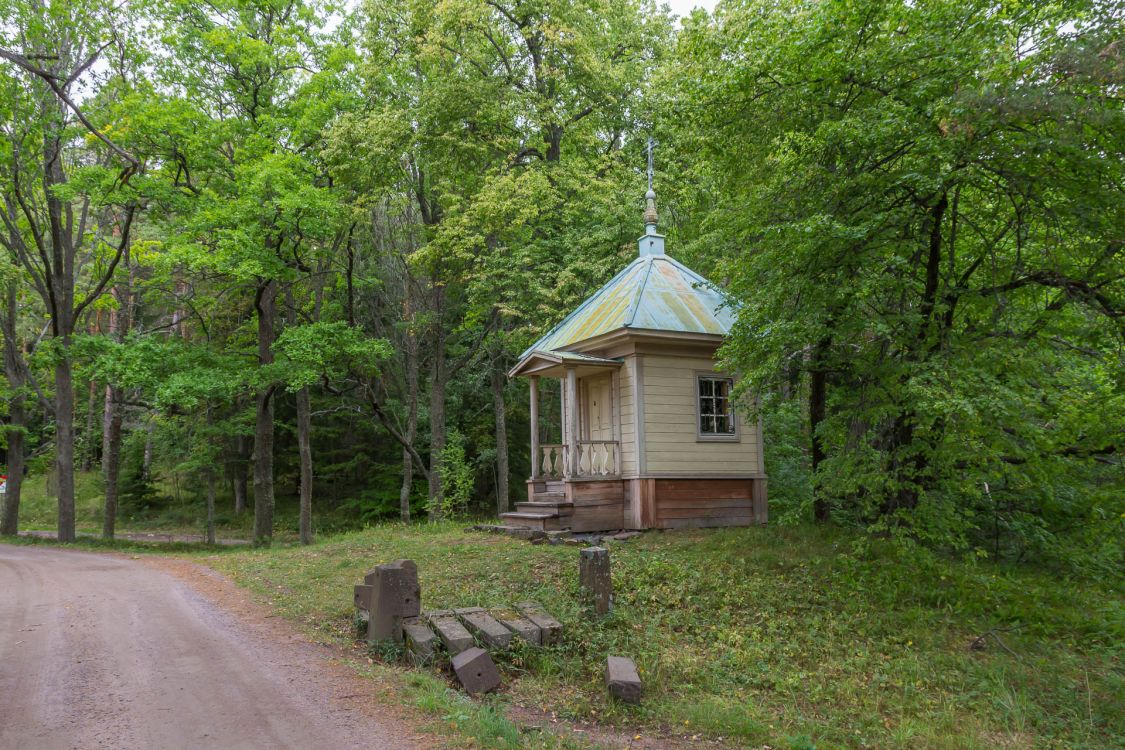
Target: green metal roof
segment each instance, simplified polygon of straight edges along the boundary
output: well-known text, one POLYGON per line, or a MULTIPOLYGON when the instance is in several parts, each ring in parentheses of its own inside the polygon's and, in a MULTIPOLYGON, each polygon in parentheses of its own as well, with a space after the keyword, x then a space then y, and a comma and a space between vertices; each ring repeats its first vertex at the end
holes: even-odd
POLYGON ((731 298, 716 286, 667 255, 641 255, 522 354, 521 359, 534 351, 558 351, 575 344, 622 328, 720 335, 728 334, 735 319, 731 298))

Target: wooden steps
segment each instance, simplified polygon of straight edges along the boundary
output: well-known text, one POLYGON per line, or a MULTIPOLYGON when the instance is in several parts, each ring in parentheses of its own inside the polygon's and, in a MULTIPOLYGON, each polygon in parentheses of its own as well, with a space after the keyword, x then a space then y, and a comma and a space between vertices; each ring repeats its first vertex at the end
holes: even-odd
POLYGON ((546 531, 569 529, 571 531, 595 531, 622 528, 623 494, 623 483, 620 479, 596 481, 584 480, 568 482, 558 481, 537 481, 529 484, 529 501, 517 503, 515 512, 502 514, 501 518, 505 524, 546 531))

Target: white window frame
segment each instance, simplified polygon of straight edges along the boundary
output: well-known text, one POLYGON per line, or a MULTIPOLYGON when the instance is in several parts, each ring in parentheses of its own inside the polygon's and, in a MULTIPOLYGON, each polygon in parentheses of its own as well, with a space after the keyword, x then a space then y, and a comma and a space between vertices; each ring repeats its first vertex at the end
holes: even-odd
POLYGON ((695 405, 694 413, 697 442, 741 442, 740 421, 735 410, 733 396, 734 378, 727 374, 708 371, 695 371, 694 376, 695 405), (727 401, 729 417, 732 431, 728 433, 705 433, 702 429, 701 394, 700 384, 704 380, 726 381, 729 385, 727 401))

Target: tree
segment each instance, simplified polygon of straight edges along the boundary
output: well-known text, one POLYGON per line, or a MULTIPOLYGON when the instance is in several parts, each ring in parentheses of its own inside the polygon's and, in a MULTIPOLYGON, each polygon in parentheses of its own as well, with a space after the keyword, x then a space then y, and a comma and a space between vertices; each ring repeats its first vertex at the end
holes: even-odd
POLYGON ((115 47, 121 60, 132 60, 134 53, 121 42, 113 23, 123 21, 101 4, 4 3, 3 16, 10 21, 0 31, 0 58, 8 63, 1 70, 9 103, 4 131, 6 144, 2 155, 4 246, 25 271, 50 317, 54 365, 55 464, 58 478, 58 539, 74 541, 74 390, 70 347, 80 315, 103 293, 128 245, 141 198, 137 188, 142 162, 107 136, 95 121, 105 112, 105 99, 92 98, 99 114, 87 114, 76 100, 79 87, 92 84, 99 94, 126 84, 118 75, 100 76, 90 72, 109 47, 115 47), (96 139, 91 143, 82 141, 84 134, 96 139))
POLYGON ((335 202, 312 157, 331 104, 315 99, 323 90, 315 73, 330 50, 318 32, 323 20, 317 7, 307 3, 254 0, 207 8, 184 2, 171 3, 164 36, 170 54, 161 76, 169 87, 184 91, 184 101, 202 132, 182 130, 167 154, 191 200, 171 218, 175 231, 171 253, 186 269, 220 273, 252 297, 256 324, 256 357, 261 377, 257 393, 253 469, 256 543, 268 544, 273 535, 274 487, 274 408, 279 382, 270 376, 275 359, 273 348, 282 325, 277 302, 285 287, 315 267, 310 257, 330 242, 337 230, 335 202))
POLYGON ((795 373, 804 380, 817 519, 838 516, 956 545, 981 538, 986 518, 1015 530, 1019 545, 1031 540, 1029 523, 1058 531, 1092 510, 1087 503, 1058 503, 1062 484, 1051 473, 1099 472, 1091 458, 1115 453, 1120 422, 1094 417, 1108 403, 1121 403, 1121 386, 1104 378, 1125 336, 1125 289, 1122 284, 1123 110, 1113 92, 1123 79, 1112 12, 1086 2, 1002 6, 944 1, 916 4, 871 0, 850 5, 812 1, 784 9, 758 2, 727 3, 714 23, 696 16, 682 40, 681 55, 691 62, 671 103, 677 120, 666 125, 681 151, 705 154, 705 201, 723 195, 703 219, 694 247, 712 244, 712 261, 744 302, 726 355, 766 397, 766 410, 780 401, 795 373))

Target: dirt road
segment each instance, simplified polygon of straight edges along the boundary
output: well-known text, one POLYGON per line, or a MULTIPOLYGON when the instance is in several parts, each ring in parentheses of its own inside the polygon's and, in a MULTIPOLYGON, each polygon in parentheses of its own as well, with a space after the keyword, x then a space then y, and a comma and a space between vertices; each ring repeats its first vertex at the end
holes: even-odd
POLYGON ((334 663, 329 652, 296 636, 284 623, 258 621, 223 609, 176 576, 129 558, 56 549, 0 545, 0 749, 111 748, 154 750, 189 748, 417 748, 425 746, 401 717, 392 716, 372 698, 378 688, 334 663))

